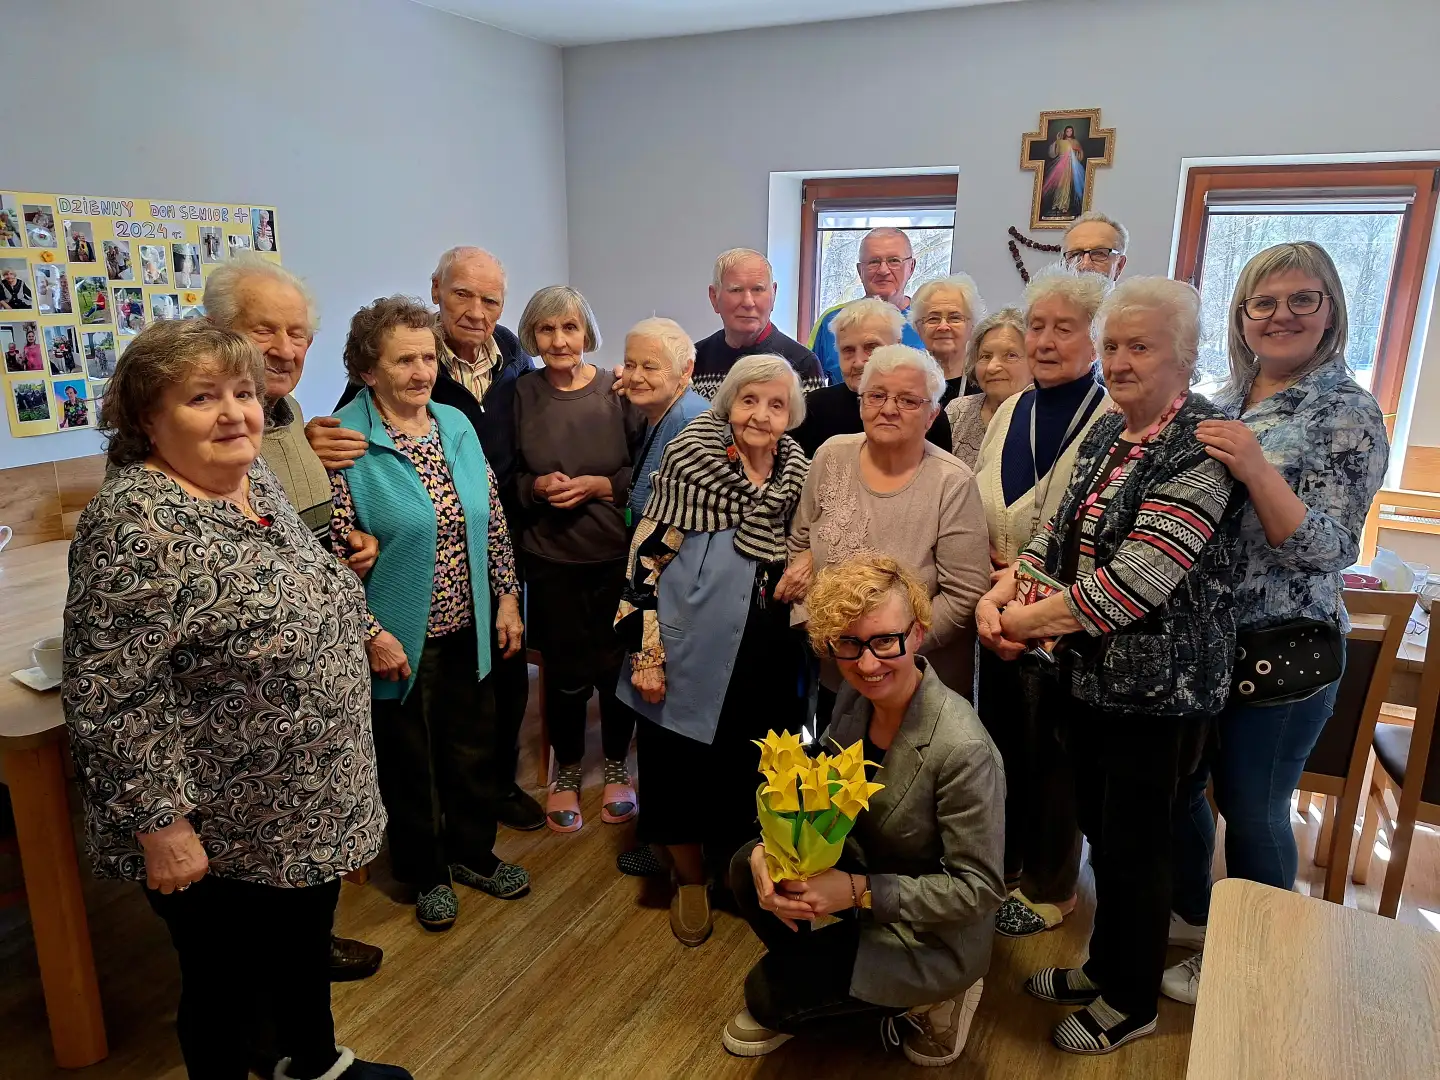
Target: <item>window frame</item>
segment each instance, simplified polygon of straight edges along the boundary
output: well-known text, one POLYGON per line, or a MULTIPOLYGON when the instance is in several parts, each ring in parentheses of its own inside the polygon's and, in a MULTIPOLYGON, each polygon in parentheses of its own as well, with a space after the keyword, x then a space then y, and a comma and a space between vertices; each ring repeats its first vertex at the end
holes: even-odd
POLYGON ((877 210, 894 208, 896 200, 948 200, 946 208, 956 208, 958 201, 959 172, 946 172, 911 175, 897 175, 808 178, 801 181, 801 226, 797 299, 797 336, 802 342, 808 340, 817 318, 817 271, 819 216, 824 204, 842 202, 850 209, 864 209, 870 206, 877 210))

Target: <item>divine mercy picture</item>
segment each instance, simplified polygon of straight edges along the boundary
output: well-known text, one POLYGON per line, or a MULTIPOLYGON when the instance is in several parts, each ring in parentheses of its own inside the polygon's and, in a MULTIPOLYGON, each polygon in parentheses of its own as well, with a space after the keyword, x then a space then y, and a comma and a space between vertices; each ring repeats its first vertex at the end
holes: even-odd
POLYGON ((1095 167, 1111 165, 1115 137, 1113 130, 1100 127, 1100 109, 1045 112, 1041 114, 1039 129, 1022 136, 1021 168, 1035 172, 1031 228, 1065 228, 1091 206, 1095 167))

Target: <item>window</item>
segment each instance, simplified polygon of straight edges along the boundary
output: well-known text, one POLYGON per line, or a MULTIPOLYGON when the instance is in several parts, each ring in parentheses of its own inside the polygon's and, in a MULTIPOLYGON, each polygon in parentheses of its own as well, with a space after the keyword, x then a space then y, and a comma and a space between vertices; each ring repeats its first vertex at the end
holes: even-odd
POLYGON ((800 262, 798 337, 807 338, 817 316, 829 307, 864 295, 856 270, 859 243, 868 230, 884 226, 902 228, 910 238, 916 261, 908 290, 911 295, 921 283, 950 274, 957 185, 955 174, 918 176, 842 178, 807 180, 802 184, 803 205, 800 262))

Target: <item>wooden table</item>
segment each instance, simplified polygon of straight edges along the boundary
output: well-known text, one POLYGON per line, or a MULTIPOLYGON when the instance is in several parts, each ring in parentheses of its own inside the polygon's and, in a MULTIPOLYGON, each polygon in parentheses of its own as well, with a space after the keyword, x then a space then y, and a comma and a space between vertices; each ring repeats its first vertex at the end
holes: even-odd
POLYGON ((1204 970, 1194 1021, 1187 1080, 1275 1080, 1292 1077, 1319 1080, 1431 1080, 1440 1077, 1440 934, 1368 913, 1243 880, 1226 879, 1214 887, 1204 954, 1204 970))
POLYGON ((41 638, 60 633, 68 576, 66 563, 68 540, 0 552, 0 739, 0 777, 9 787, 33 932, 56 1061, 63 1068, 80 1068, 104 1059, 108 1049, 72 829, 64 767, 64 723, 58 690, 40 695, 12 679, 9 672, 32 666, 31 645, 41 638))

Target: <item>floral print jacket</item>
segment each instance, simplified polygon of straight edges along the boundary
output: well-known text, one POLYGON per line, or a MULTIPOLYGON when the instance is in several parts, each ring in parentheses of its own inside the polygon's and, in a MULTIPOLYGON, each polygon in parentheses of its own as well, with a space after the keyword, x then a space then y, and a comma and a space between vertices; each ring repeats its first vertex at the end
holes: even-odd
POLYGON ((1374 397, 1350 377, 1340 356, 1302 377, 1295 384, 1244 410, 1251 384, 1218 393, 1213 401, 1229 417, 1240 420, 1255 433, 1266 456, 1309 510, 1298 530, 1277 548, 1269 545, 1252 504, 1243 511, 1234 586, 1239 631, 1257 630, 1302 618, 1338 624, 1343 633, 1350 628, 1343 605, 1341 572, 1357 560, 1366 515, 1386 473, 1390 448, 1382 414, 1374 397))

